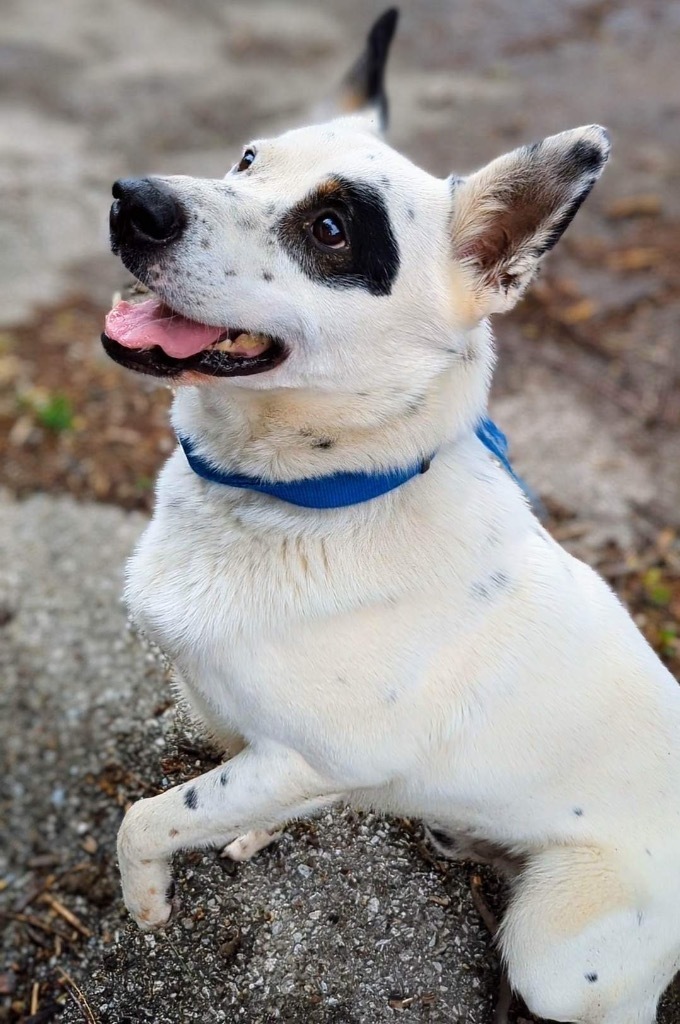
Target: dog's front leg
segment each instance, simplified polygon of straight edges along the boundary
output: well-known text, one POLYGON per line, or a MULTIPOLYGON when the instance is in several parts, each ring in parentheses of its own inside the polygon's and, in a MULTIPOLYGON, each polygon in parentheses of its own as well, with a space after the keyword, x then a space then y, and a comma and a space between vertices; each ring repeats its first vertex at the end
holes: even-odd
POLYGON ((179 850, 220 845, 254 829, 270 829, 296 817, 308 815, 329 806, 340 798, 336 785, 318 775, 299 754, 274 744, 265 743, 249 746, 229 762, 187 783, 154 797, 138 801, 127 812, 118 834, 118 856, 125 904, 140 927, 147 930, 166 925, 172 910, 173 887, 170 861, 173 853, 179 850))

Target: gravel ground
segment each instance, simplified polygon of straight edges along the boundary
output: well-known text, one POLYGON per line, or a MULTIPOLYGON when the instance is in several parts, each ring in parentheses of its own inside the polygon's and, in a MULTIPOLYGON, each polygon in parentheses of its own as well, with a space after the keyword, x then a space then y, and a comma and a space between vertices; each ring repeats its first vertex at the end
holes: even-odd
MULTIPOLYGON (((10 726, 1 746, 4 778, 9 779, 0 796, 0 818, 9 825, 0 863, 0 905, 6 913, 23 913, 60 933, 61 950, 55 953, 55 935, 12 919, 2 933, 2 970, 14 966, 16 991, 0 1001, 0 1020, 20 1019, 34 982, 40 981, 41 1006, 68 995, 58 983, 62 970, 81 988, 97 1021, 118 1024, 242 1020, 254 1024, 277 1020, 334 1024, 392 1021, 400 1007, 405 1020, 489 1024, 498 964, 470 898, 470 867, 456 868, 429 858, 416 826, 341 813, 294 825, 280 842, 251 863, 237 867, 210 852, 182 857, 177 866, 181 908, 169 931, 148 937, 129 924, 120 900, 114 856, 115 833, 126 803, 202 771, 214 762, 210 751, 171 707, 167 673, 159 659, 128 631, 119 599, 122 563, 145 520, 113 508, 39 496, 19 504, 5 497, 0 513, 0 607, 2 614, 0 721, 10 726), (91 935, 78 934, 35 889, 56 875, 46 897, 67 908, 91 935)), ((68 997, 61 1021, 82 1021, 84 1012, 68 997)))

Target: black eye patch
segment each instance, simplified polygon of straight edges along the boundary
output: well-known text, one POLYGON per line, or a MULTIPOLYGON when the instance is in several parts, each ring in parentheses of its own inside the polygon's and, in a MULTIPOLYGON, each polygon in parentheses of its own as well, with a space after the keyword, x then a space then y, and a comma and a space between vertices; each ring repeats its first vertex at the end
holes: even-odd
POLYGON ((360 287, 377 296, 389 295, 398 272, 400 263, 399 250, 383 197, 375 187, 365 182, 353 182, 339 176, 332 176, 281 218, 276 228, 279 239, 286 250, 312 280, 337 288, 360 287), (347 246, 338 250, 324 251, 315 245, 308 229, 319 214, 328 210, 337 210, 347 230, 347 246))

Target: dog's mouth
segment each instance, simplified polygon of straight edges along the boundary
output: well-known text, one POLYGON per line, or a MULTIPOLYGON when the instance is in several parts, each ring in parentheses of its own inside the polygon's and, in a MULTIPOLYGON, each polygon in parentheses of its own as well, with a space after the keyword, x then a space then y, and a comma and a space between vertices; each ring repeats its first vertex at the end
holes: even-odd
POLYGON ((137 303, 119 301, 107 315, 101 340, 107 354, 119 364, 142 373, 163 377, 177 377, 188 371, 214 377, 230 377, 261 373, 274 368, 286 359, 287 351, 281 339, 260 333, 252 333, 242 328, 215 327, 191 320, 174 311, 159 299, 155 297, 137 303))

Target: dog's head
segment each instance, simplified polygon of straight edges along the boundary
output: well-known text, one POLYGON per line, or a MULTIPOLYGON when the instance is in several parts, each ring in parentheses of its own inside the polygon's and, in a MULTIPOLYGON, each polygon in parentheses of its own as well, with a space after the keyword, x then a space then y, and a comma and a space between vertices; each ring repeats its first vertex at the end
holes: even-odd
POLYGON ((492 353, 471 352, 473 329, 490 314, 511 308, 531 280, 540 261, 559 239, 602 171, 610 149, 606 132, 596 125, 574 129, 513 151, 467 177, 435 178, 392 149, 381 136, 388 108, 382 87, 383 69, 397 14, 389 11, 373 28, 366 51, 348 77, 339 110, 362 104, 366 108, 272 138, 250 141, 237 162, 221 181, 178 176, 117 181, 111 217, 112 244, 129 270, 156 296, 137 306, 121 303, 107 317, 105 347, 113 358, 133 369, 194 384, 209 380, 256 389, 305 388, 354 394, 374 388, 422 394, 435 378, 478 357, 487 377, 492 353))

